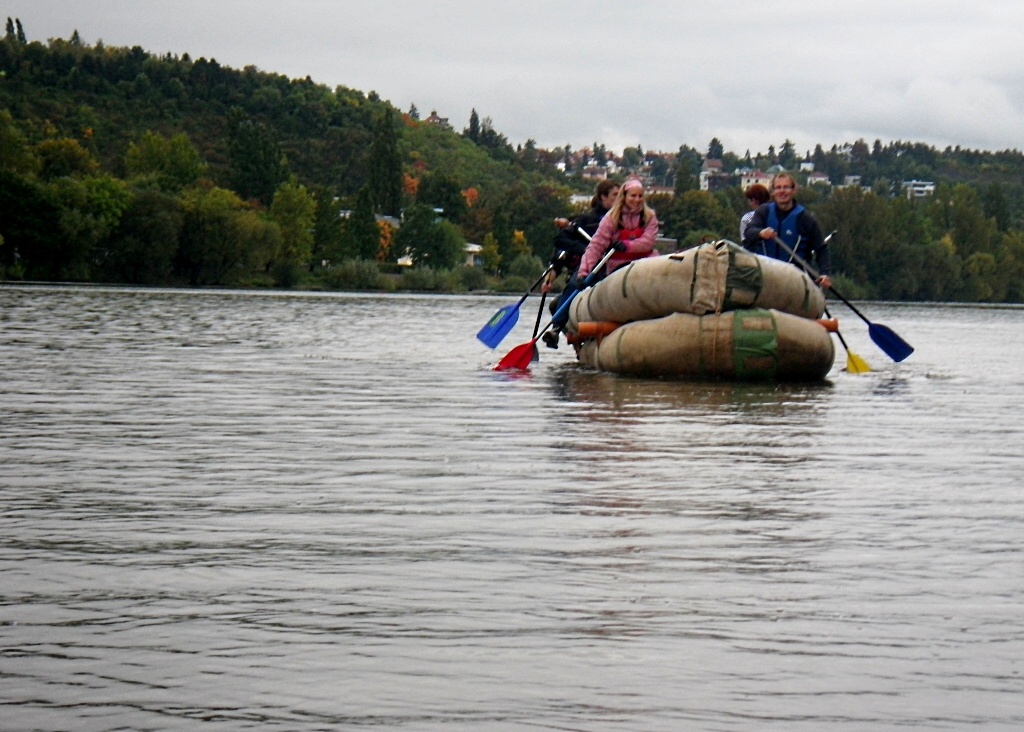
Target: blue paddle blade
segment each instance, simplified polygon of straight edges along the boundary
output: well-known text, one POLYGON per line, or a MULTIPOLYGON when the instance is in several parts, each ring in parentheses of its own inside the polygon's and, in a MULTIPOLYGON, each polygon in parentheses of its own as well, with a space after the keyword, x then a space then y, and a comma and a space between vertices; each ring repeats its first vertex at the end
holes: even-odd
POLYGON ((498 310, 490 320, 477 334, 477 338, 489 348, 496 348, 518 321, 519 311, 519 304, 514 305, 508 305, 498 310))
POLYGON ((914 352, 914 348, 907 343, 888 327, 879 324, 871 323, 869 327, 869 335, 878 347, 882 350, 895 362, 901 362, 914 352))

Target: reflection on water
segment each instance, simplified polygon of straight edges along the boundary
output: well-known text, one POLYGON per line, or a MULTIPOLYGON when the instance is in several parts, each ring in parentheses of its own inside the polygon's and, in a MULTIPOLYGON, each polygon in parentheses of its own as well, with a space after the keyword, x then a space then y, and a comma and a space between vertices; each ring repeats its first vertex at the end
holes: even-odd
POLYGON ((846 342, 876 370, 860 377, 837 370, 821 385, 704 383, 632 379, 580 370, 567 350, 543 350, 530 375, 514 377, 487 368, 533 328, 526 317, 495 355, 472 337, 505 298, 382 296, 1 287, 0 295, 0 568, 4 579, 0 618, 0 728, 41 730, 194 729, 320 730, 371 726, 414 729, 895 729, 1019 729, 1024 641, 1020 632, 1022 494, 1018 406, 1024 393, 1024 310, 868 305, 870 314, 913 342, 918 351, 904 364, 888 364, 853 317, 842 321, 846 342))

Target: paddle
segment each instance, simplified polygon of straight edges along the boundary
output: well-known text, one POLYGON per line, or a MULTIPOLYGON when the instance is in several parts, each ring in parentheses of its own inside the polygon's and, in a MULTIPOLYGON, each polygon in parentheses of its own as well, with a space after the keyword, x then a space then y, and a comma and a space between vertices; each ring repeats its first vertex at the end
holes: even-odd
POLYGON ((519 309, 532 292, 548 275, 556 266, 552 263, 548 267, 515 304, 503 306, 491 318, 486 325, 481 328, 476 337, 489 348, 496 348, 512 328, 516 325, 519 315, 519 309))
POLYGON ((597 275, 607 262, 618 251, 613 247, 609 247, 605 254, 585 280, 582 287, 570 292, 547 325, 531 341, 519 345, 510 350, 498 363, 493 369, 498 371, 515 370, 527 370, 532 360, 538 339, 556 323, 562 323, 566 320, 569 307, 577 294, 591 285, 595 280, 597 275))
MULTIPOLYGON (((547 291, 543 291, 533 331, 534 344, 536 342, 547 294, 547 291)), ((532 361, 539 361, 539 351, 535 345, 534 345, 532 361)))
MULTIPOLYGON (((850 373, 859 374, 867 373, 871 372, 871 368, 862 358, 851 351, 841 333, 837 328, 835 332, 847 354, 847 366, 846 370, 850 373)), ((828 319, 832 317, 827 307, 824 308, 825 314, 828 319)))
MULTIPOLYGON (((865 316, 834 287, 828 288, 867 324, 870 337, 894 362, 902 361, 912 354, 914 349, 892 330, 884 325, 873 323, 865 316)), ((801 265, 810 277, 815 281, 820 277, 819 273, 804 260, 791 248, 779 238, 775 236, 774 241, 786 251, 794 261, 801 265)))
MULTIPOLYGON (((837 325, 835 332, 843 347, 847 355, 847 362, 846 369, 848 373, 861 374, 871 372, 871 368, 864 359, 851 351, 843 336, 839 330, 837 325)), ((837 231, 833 230, 823 239, 823 244, 827 244, 837 231)), ((826 305, 824 309, 826 317, 831 319, 832 317, 826 305)))

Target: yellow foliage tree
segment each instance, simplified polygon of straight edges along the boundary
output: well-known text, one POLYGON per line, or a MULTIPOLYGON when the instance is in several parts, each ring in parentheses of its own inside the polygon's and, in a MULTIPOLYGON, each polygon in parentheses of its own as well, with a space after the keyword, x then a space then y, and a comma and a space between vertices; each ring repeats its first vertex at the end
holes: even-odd
POLYGON ((512 245, 516 254, 524 254, 528 255, 532 253, 525 234, 522 230, 515 230, 513 234, 512 245))
POLYGON ((377 225, 380 231, 380 241, 378 251, 375 259, 380 262, 386 262, 389 258, 393 240, 394 230, 392 226, 387 221, 378 221, 377 225))
POLYGON ((480 254, 483 266, 486 272, 497 273, 501 263, 501 257, 497 240, 493 233, 487 233, 484 237, 482 243, 482 248, 480 254))

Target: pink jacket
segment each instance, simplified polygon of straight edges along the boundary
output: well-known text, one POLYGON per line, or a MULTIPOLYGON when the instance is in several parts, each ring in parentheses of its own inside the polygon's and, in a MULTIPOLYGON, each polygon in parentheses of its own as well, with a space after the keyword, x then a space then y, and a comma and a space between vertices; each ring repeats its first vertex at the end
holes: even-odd
MULTIPOLYGON (((618 236, 620 230, 640 229, 640 212, 623 214, 621 228, 607 214, 602 220, 582 258, 577 277, 581 280, 588 275, 604 255, 611 244, 618 236)), ((659 255, 654 248, 659 226, 656 215, 652 214, 644 225, 641 236, 624 242, 627 247, 626 251, 614 254, 605 265, 606 272, 609 273, 629 262, 637 259, 659 255)))

